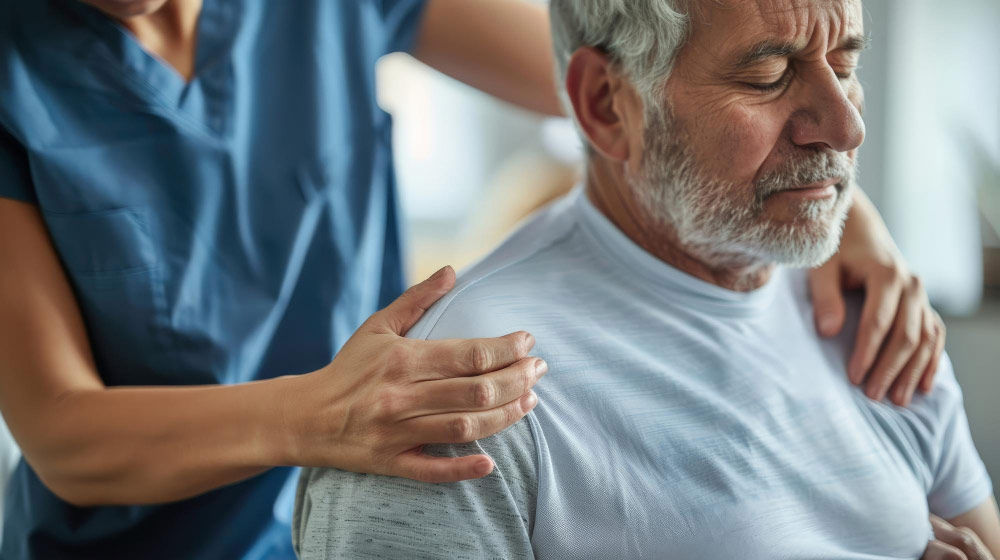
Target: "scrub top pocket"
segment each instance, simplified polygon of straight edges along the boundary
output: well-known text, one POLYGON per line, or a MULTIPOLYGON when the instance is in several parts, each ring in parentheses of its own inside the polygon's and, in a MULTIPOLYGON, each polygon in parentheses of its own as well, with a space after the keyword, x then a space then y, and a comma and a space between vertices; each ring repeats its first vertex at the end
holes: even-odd
POLYGON ((65 265, 72 273, 89 276, 114 276, 140 272, 155 267, 156 260, 148 230, 141 214, 136 209, 122 208, 111 210, 78 214, 67 214, 45 213, 45 219, 65 265))
POLYGON ((127 384, 137 373, 158 378, 164 383, 169 383, 171 367, 167 366, 171 347, 165 295, 160 263, 142 208, 123 208, 103 211, 74 214, 45 213, 44 217, 54 244, 72 284, 87 328, 99 373, 107 385, 127 384))

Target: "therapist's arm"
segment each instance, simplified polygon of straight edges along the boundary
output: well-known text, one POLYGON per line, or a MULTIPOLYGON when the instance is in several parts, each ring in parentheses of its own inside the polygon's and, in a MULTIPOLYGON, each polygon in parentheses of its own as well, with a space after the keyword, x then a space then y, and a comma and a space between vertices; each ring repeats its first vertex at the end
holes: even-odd
MULTIPOLYGON (((438 482, 485 476, 494 465, 486 455, 435 459, 420 452, 423 443, 471 441, 495 433, 519 420, 536 402, 530 387, 537 381, 539 360, 525 357, 534 342, 526 332, 476 341, 420 341, 401 338, 426 309, 453 286, 454 274, 450 267, 417 286, 371 318, 356 332, 329 366, 312 373, 232 386, 170 387, 104 387, 95 364, 80 310, 35 206, 0 197, 0 408, 25 458, 53 493, 75 505, 138 504, 179 500, 238 481, 279 465, 324 466, 438 482)), ((161 366, 151 356, 150 367, 161 366)))
POLYGON ((521 0, 429 0, 423 14, 421 27, 413 53, 417 59, 450 76, 494 96, 527 109, 546 114, 562 116, 554 75, 554 59, 551 46, 548 11, 546 7, 521 0))

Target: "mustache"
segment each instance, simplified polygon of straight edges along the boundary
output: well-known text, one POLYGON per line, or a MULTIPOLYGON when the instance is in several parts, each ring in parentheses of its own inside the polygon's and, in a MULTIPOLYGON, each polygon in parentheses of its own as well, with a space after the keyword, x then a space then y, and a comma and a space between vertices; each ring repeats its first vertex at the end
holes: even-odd
POLYGON ((847 153, 826 151, 817 151, 795 158, 789 159, 778 168, 766 174, 755 183, 755 194, 759 202, 774 194, 804 185, 826 181, 832 179, 838 179, 837 191, 842 191, 855 176, 856 166, 847 153))

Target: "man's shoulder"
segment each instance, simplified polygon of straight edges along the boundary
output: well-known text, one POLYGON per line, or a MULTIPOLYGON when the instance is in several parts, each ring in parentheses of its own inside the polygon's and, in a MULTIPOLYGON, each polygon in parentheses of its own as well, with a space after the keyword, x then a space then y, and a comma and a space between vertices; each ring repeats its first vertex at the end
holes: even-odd
MULTIPOLYGON (((441 338, 460 337, 465 338, 498 336, 510 332, 499 312, 505 310, 519 310, 514 316, 520 321, 531 321, 530 309, 544 300, 543 290, 553 288, 552 281, 562 277, 555 272, 565 272, 565 257, 573 258, 565 248, 572 243, 577 219, 572 210, 576 193, 572 193, 540 210, 528 218, 500 245, 476 263, 461 272, 454 288, 429 309, 407 335, 411 338, 441 338)), ((516 326, 513 330, 525 329, 525 326, 516 326)))

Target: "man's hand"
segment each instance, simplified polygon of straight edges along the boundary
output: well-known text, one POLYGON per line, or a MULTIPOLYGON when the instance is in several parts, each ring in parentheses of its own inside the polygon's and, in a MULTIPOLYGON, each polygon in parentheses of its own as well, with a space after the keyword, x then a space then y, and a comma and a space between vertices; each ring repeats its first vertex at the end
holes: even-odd
POLYGON ((936 540, 929 543, 924 555, 921 560, 996 560, 990 552, 977 534, 971 529, 964 527, 956 528, 946 521, 931 514, 931 522, 936 540))
POLYGON ((910 272, 877 211, 867 197, 858 189, 839 251, 829 262, 811 273, 811 282, 817 330, 824 337, 836 336, 842 329, 845 321, 844 290, 864 288, 866 295, 857 333, 855 348, 848 367, 849 378, 856 386, 866 382, 866 395, 875 400, 882 400, 888 393, 895 404, 907 407, 917 387, 924 393, 930 392, 945 343, 945 327, 939 315, 931 306, 920 280, 910 272))

